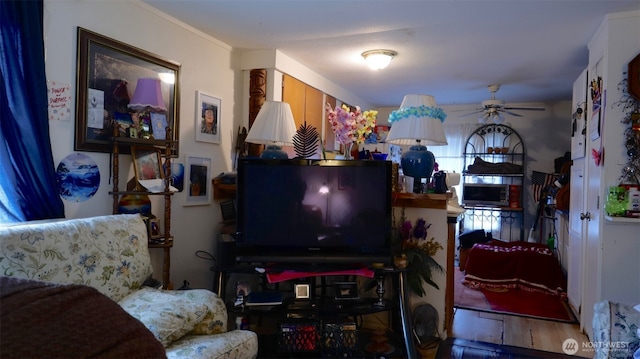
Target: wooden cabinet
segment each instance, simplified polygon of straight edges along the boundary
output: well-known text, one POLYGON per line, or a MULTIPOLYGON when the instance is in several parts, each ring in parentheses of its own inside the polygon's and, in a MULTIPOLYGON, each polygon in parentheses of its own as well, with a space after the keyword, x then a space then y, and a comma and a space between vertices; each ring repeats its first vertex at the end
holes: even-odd
MULTIPOLYGON (((322 137, 324 106, 323 100, 324 94, 320 91, 289 75, 283 74, 283 80, 282 101, 290 104, 293 116, 296 124, 297 129, 306 122, 307 125, 315 127, 319 135, 322 137)), ((322 149, 318 147, 318 153, 322 149)))
POLYGON ((509 126, 498 124, 487 124, 476 129, 467 139, 463 155, 464 161, 463 184, 463 203, 465 202, 464 193, 464 185, 473 183, 509 185, 509 205, 464 204, 465 211, 463 225, 465 230, 481 229, 492 232, 493 237, 508 241, 518 241, 524 239, 524 198, 525 152, 524 143, 518 133, 509 126), (468 169, 470 165, 474 166, 473 170, 468 169))
POLYGON ((289 103, 292 111, 297 129, 306 121, 307 124, 315 127, 319 133, 322 129, 322 121, 324 109, 323 102, 323 93, 320 91, 289 75, 283 74, 283 89, 282 96, 283 102, 289 103))
MULTIPOLYGON (((175 142, 170 140, 148 140, 120 137, 114 137, 111 156, 113 189, 109 193, 113 198, 113 214, 120 214, 119 205, 122 196, 129 195, 161 196, 163 203, 162 226, 159 238, 149 242, 149 248, 163 250, 163 256, 162 283, 164 289, 172 289, 173 286, 170 279, 170 252, 173 245, 173 237, 171 234, 171 201, 173 193, 169 188, 170 181, 164 181, 164 190, 157 192, 140 191, 138 186, 125 186, 124 190, 120 188, 120 173, 119 169, 120 151, 121 147, 139 146, 152 147, 159 149, 164 160, 164 178, 171 178, 171 160, 175 142)), ((172 138, 169 128, 166 138, 172 138)))

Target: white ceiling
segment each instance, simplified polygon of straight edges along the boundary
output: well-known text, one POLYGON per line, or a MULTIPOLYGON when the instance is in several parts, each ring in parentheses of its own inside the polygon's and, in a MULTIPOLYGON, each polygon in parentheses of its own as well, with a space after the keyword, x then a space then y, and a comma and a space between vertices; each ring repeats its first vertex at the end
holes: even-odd
POLYGON ((606 14, 631 10, 640 10, 640 1, 590 0, 357 0, 142 0, 148 4, 238 49, 277 49, 328 79, 376 106, 383 107, 398 106, 406 93, 434 95, 438 104, 479 104, 490 97, 487 86, 494 83, 503 84, 496 97, 509 103, 520 103, 571 100, 573 82, 588 63, 588 43, 606 14), (366 67, 360 53, 377 48, 396 50, 398 55, 385 70, 373 71, 366 67))

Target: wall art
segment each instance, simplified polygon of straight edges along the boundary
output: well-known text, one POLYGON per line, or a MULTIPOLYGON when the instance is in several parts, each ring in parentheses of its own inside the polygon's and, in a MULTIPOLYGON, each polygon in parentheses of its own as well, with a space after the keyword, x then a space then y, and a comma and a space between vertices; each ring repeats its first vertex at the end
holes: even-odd
POLYGON ((209 158, 194 156, 186 156, 186 181, 185 185, 186 199, 185 206, 208 205, 211 203, 211 166, 212 160, 209 158))
POLYGON ((195 114, 195 125, 196 141, 201 142, 215 143, 220 144, 220 137, 221 123, 220 119, 221 111, 221 99, 197 91, 196 96, 197 100, 195 114))
MULTIPOLYGON (((178 155, 179 121, 179 86, 180 64, 160 57, 144 50, 131 46, 117 40, 109 38, 78 26, 77 35, 77 72, 76 95, 76 123, 74 149, 78 151, 111 152, 112 148, 110 141, 113 134, 116 113, 129 113, 128 105, 138 80, 142 78, 159 78, 161 83, 161 93, 166 108, 166 125, 172 128, 172 138, 175 142, 175 154, 178 155)), ((123 146, 123 152, 128 153, 129 149, 123 146)))

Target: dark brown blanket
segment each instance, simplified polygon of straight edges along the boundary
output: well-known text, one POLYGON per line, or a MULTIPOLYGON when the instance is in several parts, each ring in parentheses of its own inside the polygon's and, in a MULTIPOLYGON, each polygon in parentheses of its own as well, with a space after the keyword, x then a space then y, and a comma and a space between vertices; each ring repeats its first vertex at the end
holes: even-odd
POLYGON ((504 242, 496 240, 490 242, 474 245, 469 252, 466 264, 464 284, 472 288, 518 288, 524 290, 543 292, 549 294, 566 295, 566 280, 557 259, 547 246, 535 243, 519 242, 504 242))
POLYGON ((164 347, 142 323, 128 314, 115 302, 91 287, 80 285, 60 285, 10 277, 0 277, 0 357, 7 358, 166 358, 164 347))

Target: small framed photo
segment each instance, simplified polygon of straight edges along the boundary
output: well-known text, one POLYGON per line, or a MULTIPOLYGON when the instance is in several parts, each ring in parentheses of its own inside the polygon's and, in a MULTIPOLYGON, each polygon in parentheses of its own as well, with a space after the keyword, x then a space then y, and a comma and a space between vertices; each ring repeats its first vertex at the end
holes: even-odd
POLYGON ((131 150, 135 175, 136 180, 147 180, 160 179, 164 178, 160 150, 153 147, 149 147, 131 146, 131 150))
POLYGON ((150 117, 152 132, 155 140, 165 140, 166 138, 167 121, 166 114, 160 113, 150 113, 150 117))
POLYGON ((152 240, 157 240, 161 238, 162 238, 162 233, 160 229, 160 222, 158 218, 149 218, 147 222, 149 239, 152 240))
POLYGON ((357 282, 337 282, 333 285, 335 285, 335 300, 354 300, 359 298, 358 290, 357 286, 357 282))
POLYGON ((195 130, 196 136, 196 141, 220 144, 221 122, 221 99, 197 91, 196 94, 197 101, 196 102, 195 130))
POLYGON ((138 138, 138 134, 137 129, 133 127, 129 127, 128 129, 127 127, 127 137, 132 138, 138 138))
POLYGON ((310 297, 310 288, 309 284, 304 283, 302 284, 295 284, 294 287, 295 295, 295 299, 309 299, 310 297))
POLYGON ((187 195, 185 206, 208 205, 211 203, 211 175, 210 177, 212 160, 209 158, 193 156, 186 156, 187 160, 186 167, 186 180, 185 187, 187 195))

